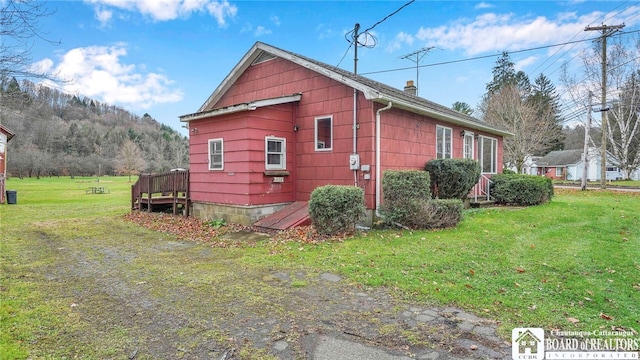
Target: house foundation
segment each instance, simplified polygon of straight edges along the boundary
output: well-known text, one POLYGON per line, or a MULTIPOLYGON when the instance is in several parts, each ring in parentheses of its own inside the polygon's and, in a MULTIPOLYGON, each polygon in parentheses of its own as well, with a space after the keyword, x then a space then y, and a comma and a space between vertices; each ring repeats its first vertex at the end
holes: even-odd
POLYGON ((291 203, 284 203, 248 206, 197 202, 193 202, 191 211, 193 216, 201 219, 210 220, 224 219, 228 223, 240 224, 247 226, 251 226, 259 220, 282 209, 291 203))

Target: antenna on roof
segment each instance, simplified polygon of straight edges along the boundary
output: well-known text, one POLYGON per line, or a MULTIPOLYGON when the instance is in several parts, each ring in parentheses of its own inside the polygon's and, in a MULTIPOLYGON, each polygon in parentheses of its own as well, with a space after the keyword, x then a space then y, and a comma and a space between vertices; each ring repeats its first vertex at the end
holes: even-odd
POLYGON ((407 59, 412 61, 415 62, 416 66, 416 95, 419 95, 419 63, 426 54, 431 50, 435 48, 436 47, 432 46, 430 47, 426 47, 400 57, 402 59, 407 59), (411 57, 415 57, 415 59, 413 58, 411 57))

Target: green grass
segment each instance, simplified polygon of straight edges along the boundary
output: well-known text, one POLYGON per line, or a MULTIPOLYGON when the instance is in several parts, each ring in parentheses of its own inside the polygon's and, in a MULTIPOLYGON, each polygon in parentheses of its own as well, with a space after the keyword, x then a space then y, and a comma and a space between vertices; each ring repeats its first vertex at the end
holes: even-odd
POLYGON ((311 267, 336 271, 358 283, 371 286, 385 286, 396 290, 397 295, 409 300, 438 305, 455 305, 501 321, 505 336, 513 327, 574 328, 585 330, 618 326, 637 329, 640 324, 640 225, 637 195, 591 191, 585 192, 564 192, 547 205, 521 209, 505 208, 469 211, 458 228, 432 232, 414 231, 375 231, 341 243, 328 243, 317 246, 305 246, 301 251, 295 247, 283 248, 278 260, 282 265, 311 267), (576 324, 570 323, 567 318, 581 320, 576 324), (608 315, 614 320, 605 320, 608 315))
MULTIPOLYGON (((638 194, 594 191, 561 191, 550 204, 527 208, 506 208, 469 210, 457 228, 438 231, 372 231, 341 242, 328 242, 317 245, 294 243, 262 243, 252 248, 214 250, 215 261, 203 260, 204 244, 187 251, 165 250, 149 263, 140 259, 128 265, 134 284, 142 273, 149 282, 163 283, 166 291, 180 289, 186 285, 193 292, 218 291, 221 299, 232 298, 237 294, 244 294, 243 306, 275 312, 293 310, 279 309, 272 299, 283 295, 262 285, 266 271, 301 269, 308 273, 329 271, 343 275, 357 286, 385 286, 399 298, 412 302, 441 306, 454 305, 501 322, 501 334, 507 337, 513 327, 534 327, 591 331, 614 326, 639 329, 640 325, 640 219, 638 194), (236 285, 239 267, 247 285, 236 285), (574 318, 580 321, 574 325, 566 318, 574 318), (225 288, 225 278, 233 285, 225 288), (245 278, 256 274, 255 280, 245 278)), ((141 247, 166 236, 141 229, 123 220, 130 207, 130 184, 126 177, 102 178, 99 184, 110 189, 110 194, 86 195, 84 190, 95 183, 95 178, 68 178, 9 179, 7 189, 17 190, 17 205, 0 205, 0 359, 63 358, 69 354, 94 354, 82 358, 104 358, 123 351, 133 329, 113 328, 94 339, 82 335, 95 325, 81 318, 69 307, 72 299, 54 296, 60 292, 40 269, 50 269, 58 260, 55 250, 74 242, 84 242, 85 256, 105 256, 98 251, 114 247, 125 253, 131 247, 141 247)), ((302 288, 308 287, 307 280, 296 280, 291 286, 302 288)), ((188 305, 199 301, 194 298, 184 301, 188 305)))

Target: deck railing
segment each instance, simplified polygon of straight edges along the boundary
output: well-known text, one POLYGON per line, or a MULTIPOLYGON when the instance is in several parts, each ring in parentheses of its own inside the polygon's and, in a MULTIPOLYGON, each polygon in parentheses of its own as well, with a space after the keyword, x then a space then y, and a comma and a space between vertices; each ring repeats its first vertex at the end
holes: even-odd
POLYGON ((482 174, 478 183, 473 187, 472 192, 473 197, 475 202, 477 202, 480 200, 487 200, 487 201, 491 199, 490 192, 490 188, 491 182, 490 178, 482 174))
POLYGON ((132 209, 142 209, 141 203, 146 203, 149 211, 151 211, 153 200, 162 198, 164 199, 171 198, 174 206, 174 214, 176 214, 177 203, 184 203, 186 208, 186 215, 188 215, 189 183, 189 171, 173 171, 157 174, 141 174, 136 182, 131 189, 132 209))

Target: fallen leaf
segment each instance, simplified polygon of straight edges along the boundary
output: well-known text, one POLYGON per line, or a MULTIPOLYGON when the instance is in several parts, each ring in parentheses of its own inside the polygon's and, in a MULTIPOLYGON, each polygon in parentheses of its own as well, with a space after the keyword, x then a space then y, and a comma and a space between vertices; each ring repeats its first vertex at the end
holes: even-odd
POLYGON ((469 272, 471 275, 475 275, 475 271, 472 269, 470 269, 469 272))
POLYGON ((537 309, 537 307, 535 304, 529 307, 528 308, 529 310, 533 311, 537 309))
POLYGON ((602 313, 600 313, 600 318, 607 320, 613 320, 613 318, 609 315, 602 313))
POLYGON ((588 302, 592 301, 592 299, 588 297, 583 298, 587 301, 590 301, 588 302))
POLYGON ((465 288, 466 287, 470 289, 474 288, 473 287, 473 286, 469 284, 465 284, 465 288))
POLYGON ((516 270, 518 273, 523 273, 527 271, 525 269, 521 267, 517 267, 516 270))
POLYGON ((575 324, 576 323, 580 322, 581 321, 575 318, 569 317, 565 319, 570 322, 575 324))
POLYGON ((504 288, 500 288, 498 291, 498 293, 505 293, 506 291, 506 289, 504 288))
POLYGON ((520 287, 520 284, 516 282, 514 282, 514 284, 516 287, 520 287))

